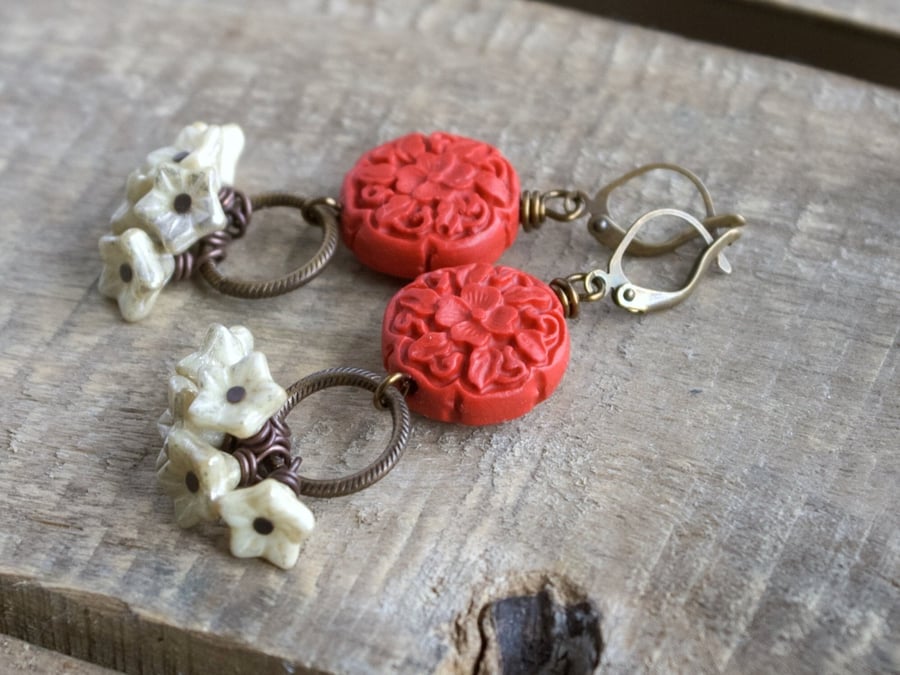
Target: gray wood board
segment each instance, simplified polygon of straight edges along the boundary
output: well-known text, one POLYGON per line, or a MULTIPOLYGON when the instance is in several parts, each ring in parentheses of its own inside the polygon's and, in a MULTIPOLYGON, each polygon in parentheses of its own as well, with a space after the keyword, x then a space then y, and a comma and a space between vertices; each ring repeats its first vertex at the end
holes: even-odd
POLYGON ((23 675, 29 673, 44 675, 48 673, 71 675, 112 675, 114 671, 60 654, 5 635, 0 635, 0 671, 6 675, 23 675))
MULTIPOLYGON (((478 614, 489 601, 550 587, 565 599, 589 598, 602 611, 603 672, 882 672, 900 669, 897 351, 900 250, 897 237, 900 94, 845 78, 540 5, 502 2, 353 3, 178 3, 167 0, 145 6, 111 2, 5 4, 0 11, 0 194, 6 213, 0 233, 4 469, 0 477, 0 631, 129 673, 277 670, 340 672, 470 672, 485 647, 478 614), (140 159, 193 119, 240 122, 249 138, 237 183, 249 192, 277 187, 336 196, 343 174, 364 149, 412 130, 446 129, 496 143, 519 169, 525 188, 596 187, 641 162, 682 162, 705 177, 720 208, 747 217, 747 233, 729 252, 732 276, 710 274, 687 304, 644 318, 596 305, 571 325, 573 357, 554 397, 520 420, 487 429, 444 425, 417 417, 408 455, 382 483, 349 498, 310 501, 318 526, 292 572, 229 556, 223 527, 179 531, 153 476, 166 377, 176 360, 196 348, 209 322, 249 325, 282 384, 333 364, 379 368, 380 312, 399 284, 365 270, 343 249, 325 274, 301 291, 268 301, 235 301, 191 282, 166 289, 148 321, 128 326, 99 294, 97 241, 122 196, 125 177, 140 159)), ((290 417, 310 472, 342 472, 376 453, 388 429, 363 395, 328 392, 290 417)), ((501 261, 545 279, 603 265, 607 256, 581 226, 550 225, 520 239, 501 261)), ((259 276, 306 256, 316 239, 270 218, 235 249, 227 265, 259 276)), ((632 266, 646 277, 675 285, 692 261, 686 254, 632 266)), ((681 192, 664 181, 649 181, 630 213, 664 205, 681 192)))
POLYGON ((835 19, 879 30, 900 34, 900 5, 894 0, 751 0, 755 2, 788 8, 808 11, 835 19))

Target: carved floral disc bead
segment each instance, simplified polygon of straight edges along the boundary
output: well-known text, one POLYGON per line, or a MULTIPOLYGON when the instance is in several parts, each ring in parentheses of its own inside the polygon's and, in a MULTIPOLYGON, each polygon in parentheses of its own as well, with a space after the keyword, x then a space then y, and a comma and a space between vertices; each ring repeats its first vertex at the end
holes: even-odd
POLYGON ((409 279, 429 270, 476 262, 494 262, 513 242, 518 231, 520 186, 516 171, 495 147, 482 142, 441 132, 427 135, 415 133, 387 143, 365 153, 345 177, 341 193, 343 208, 341 219, 342 236, 345 243, 364 264, 380 272, 409 279))
POLYGON ((571 349, 562 304, 547 284, 521 271, 512 268, 478 263, 441 269, 421 275, 395 295, 385 311, 382 334, 383 359, 388 372, 402 372, 412 376, 418 386, 409 399, 410 408, 432 419, 474 425, 493 424, 520 417, 549 396, 563 377, 571 349))

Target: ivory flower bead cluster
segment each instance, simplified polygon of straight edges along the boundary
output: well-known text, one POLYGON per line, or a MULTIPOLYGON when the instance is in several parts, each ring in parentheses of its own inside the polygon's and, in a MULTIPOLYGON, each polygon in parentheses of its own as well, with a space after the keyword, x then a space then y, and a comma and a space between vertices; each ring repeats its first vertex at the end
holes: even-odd
POLYGON ((154 150, 129 176, 126 183, 126 197, 111 219, 112 234, 101 237, 99 247, 104 264, 99 283, 101 293, 117 301, 122 315, 127 321, 137 321, 149 315, 159 293, 175 272, 175 256, 186 252, 202 238, 225 227, 227 218, 218 197, 220 187, 233 183, 237 162, 244 147, 244 133, 236 124, 214 125, 198 122, 184 128, 177 136, 173 145, 154 150))
POLYGON ((301 543, 313 530, 315 518, 290 487, 269 477, 249 487, 239 487, 242 477, 240 464, 228 450, 230 438, 246 439, 258 433, 286 402, 288 393, 272 379, 265 355, 254 350, 254 339, 249 330, 241 326, 229 328, 214 324, 208 331, 201 348, 178 362, 169 381, 169 406, 158 425, 165 444, 157 462, 158 479, 165 492, 173 498, 176 522, 183 527, 222 518, 229 527, 231 553, 239 557, 262 557, 287 570, 297 562, 301 543))

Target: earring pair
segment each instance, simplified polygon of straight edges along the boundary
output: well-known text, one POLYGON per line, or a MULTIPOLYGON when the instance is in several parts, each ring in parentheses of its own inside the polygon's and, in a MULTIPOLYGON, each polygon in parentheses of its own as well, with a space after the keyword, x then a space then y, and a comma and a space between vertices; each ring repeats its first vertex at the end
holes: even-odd
MULTIPOLYGON (((709 192, 696 175, 673 164, 644 165, 609 184, 592 198, 582 191, 518 192, 518 181, 495 151, 468 139, 435 134, 409 136, 368 152, 344 181, 343 208, 332 200, 258 200, 262 205, 286 204, 301 209, 309 222, 324 226, 323 248, 333 253, 339 220, 344 238, 361 259, 383 244, 383 263, 408 272, 419 264, 428 268, 390 299, 382 324, 383 375, 356 368, 334 368, 305 377, 286 390, 274 381, 247 328, 212 325, 200 350, 179 361, 169 381, 169 406, 159 425, 165 443, 157 464, 161 486, 175 499, 176 521, 184 527, 221 517, 229 527, 232 553, 241 557, 260 556, 286 569, 296 563, 301 543, 313 528, 314 518, 299 496, 337 497, 368 487, 389 472, 404 451, 410 432, 410 409, 437 421, 478 425, 497 424, 523 415, 554 392, 571 358, 567 319, 577 318, 585 304, 607 299, 630 312, 640 313, 672 307, 689 297, 710 265, 731 272, 723 251, 741 235, 742 217, 716 214, 709 192), (339 480, 321 480, 303 476, 286 419, 293 407, 315 391, 343 384, 372 391, 375 407, 391 411, 394 432, 386 448, 368 468, 339 480), (481 232, 508 232, 509 209, 489 207, 508 203, 512 185, 517 193, 514 226, 532 231, 549 219, 568 223, 586 215, 590 234, 613 250, 606 267, 559 276, 546 283, 524 272, 480 259, 498 255, 496 241, 511 242, 514 232, 480 248, 460 234, 474 222, 494 224, 468 233, 477 243, 481 232), (631 180, 652 171, 674 171, 690 181, 702 197, 705 213, 701 218, 681 209, 665 207, 646 212, 623 229, 610 214, 611 193, 631 180), (650 256, 672 251, 696 237, 704 244, 686 283, 679 290, 662 291, 632 283, 624 268, 625 253, 650 256), (665 242, 653 243, 638 237, 644 228, 662 219, 675 219, 688 226, 665 242), (431 242, 431 257, 421 258, 417 245, 431 242), (415 245, 394 241, 404 231, 415 245), (507 183, 492 180, 506 175, 507 183)), ((114 217, 115 247, 132 238, 141 239, 143 248, 164 261, 163 271, 189 267, 214 280, 228 243, 246 230, 255 201, 217 183, 217 176, 233 176, 238 134, 206 125, 192 125, 178 139, 191 150, 161 151, 129 178, 129 198, 114 217), (223 222, 211 201, 214 192, 226 217, 223 222)), ((100 290, 116 284, 120 308, 131 301, 123 286, 137 275, 135 263, 106 255, 100 290)), ((254 297, 254 284, 243 285, 243 297, 254 297)), ((281 292, 298 284, 270 287, 281 292)), ((146 301, 136 313, 149 311, 146 301)))

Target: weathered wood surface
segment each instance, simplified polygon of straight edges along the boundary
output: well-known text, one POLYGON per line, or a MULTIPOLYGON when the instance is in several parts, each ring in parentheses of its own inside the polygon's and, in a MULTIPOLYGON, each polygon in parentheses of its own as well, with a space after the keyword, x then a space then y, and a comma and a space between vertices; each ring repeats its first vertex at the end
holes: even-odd
MULTIPOLYGON (((311 3, 178 3, 166 0, 144 7, 110 1, 70 3, 64 10, 37 3, 5 3, 0 11, 0 191, 6 217, 0 233, 4 469, 0 477, 0 631, 100 664, 131 672, 467 672, 492 663, 482 608, 500 598, 549 590, 567 604, 590 600, 602 612, 601 672, 888 672, 900 669, 900 534, 898 371, 900 93, 790 64, 741 54, 545 6, 517 3, 311 3), (706 178, 720 206, 748 217, 747 235, 729 251, 735 274, 710 277, 684 306, 643 318, 592 306, 572 326, 573 360, 558 393, 530 415, 499 427, 474 429, 417 420, 409 454, 380 485, 345 499, 310 501, 319 525, 293 572, 229 557, 221 527, 181 532, 155 482, 156 417, 165 405, 165 376, 177 358, 193 349, 210 321, 250 325, 283 384, 324 366, 347 364, 378 368, 380 311, 398 285, 361 268, 346 251, 308 288, 271 301, 237 301, 188 284, 166 290, 148 321, 126 326, 97 291, 97 244, 134 163, 194 118, 241 122, 249 139, 237 182, 250 191, 277 187, 336 195, 343 173, 364 149, 412 129, 446 129, 492 141, 519 167, 525 187, 594 186, 641 162, 667 159, 692 167, 706 178)), ((360 466, 385 432, 364 397, 325 394, 291 418, 312 473, 360 466)), ((606 257, 582 227, 551 226, 519 240, 502 261, 545 278, 602 264, 606 257)), ((289 229, 269 218, 228 261, 260 273, 304 256, 313 238, 282 244, 289 229)), ((691 262, 687 255, 637 267, 659 279, 677 279, 691 262)), ((641 195, 645 209, 668 203, 667 184, 651 181, 641 195)))
POLYGON ((110 675, 114 672, 105 668, 60 654, 5 635, 0 635, 0 671, 6 675, 21 675, 30 674, 45 675, 49 673, 64 675, 110 675))
POLYGON ((800 9, 837 19, 880 30, 884 30, 900 34, 900 5, 894 0, 751 0, 759 3, 780 6, 791 9, 800 9))

